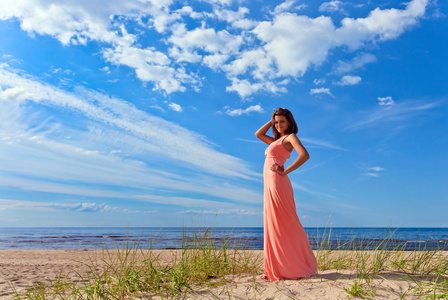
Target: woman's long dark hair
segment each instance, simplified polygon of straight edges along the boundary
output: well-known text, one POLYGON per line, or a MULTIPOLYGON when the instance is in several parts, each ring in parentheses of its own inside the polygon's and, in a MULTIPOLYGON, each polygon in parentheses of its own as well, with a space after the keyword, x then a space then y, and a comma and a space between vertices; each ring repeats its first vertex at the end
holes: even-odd
POLYGON ((276 140, 280 138, 280 134, 275 127, 275 117, 278 116, 285 116, 290 125, 286 131, 286 134, 290 134, 292 133, 297 134, 298 130, 297 124, 296 123, 292 114, 288 109, 284 108, 276 108, 272 115, 272 124, 273 136, 274 140, 276 140))

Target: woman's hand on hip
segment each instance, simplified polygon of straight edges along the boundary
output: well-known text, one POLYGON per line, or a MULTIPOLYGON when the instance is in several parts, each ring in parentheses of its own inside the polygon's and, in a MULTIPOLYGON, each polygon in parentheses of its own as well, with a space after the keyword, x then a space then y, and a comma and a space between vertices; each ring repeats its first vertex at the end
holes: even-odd
POLYGON ((276 172, 281 175, 286 175, 285 170, 284 172, 284 167, 279 165, 275 163, 271 166, 270 170, 276 172))

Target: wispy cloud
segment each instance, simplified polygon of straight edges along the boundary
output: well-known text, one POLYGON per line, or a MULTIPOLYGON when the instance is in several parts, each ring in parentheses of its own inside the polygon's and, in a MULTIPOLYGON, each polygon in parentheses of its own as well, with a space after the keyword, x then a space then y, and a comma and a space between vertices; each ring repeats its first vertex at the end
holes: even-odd
POLYGON ((321 87, 323 88, 319 88, 311 89, 310 91, 310 95, 313 95, 326 94, 330 96, 334 97, 334 96, 331 92, 329 88, 325 88, 321 87))
POLYGON ((226 114, 230 116, 240 116, 244 114, 249 114, 253 112, 262 113, 264 113, 264 109, 259 105, 252 105, 254 106, 250 106, 244 109, 231 109, 228 107, 224 107, 225 111, 226 114))
POLYGON ((306 144, 307 147, 324 148, 332 149, 337 150, 341 150, 345 151, 347 150, 342 147, 338 146, 328 141, 325 141, 312 138, 302 137, 304 138, 300 138, 303 143, 306 144))
POLYGON ((21 209, 44 210, 56 210, 78 212, 82 213, 99 212, 103 213, 106 212, 133 213, 139 213, 150 214, 157 213, 157 210, 148 211, 146 210, 140 211, 117 207, 111 206, 104 203, 85 202, 81 203, 73 203, 69 204, 65 203, 54 203, 44 202, 26 201, 16 200, 0 199, 0 203, 5 206, 3 208, 4 210, 13 209, 21 209))
POLYGON ((373 167, 367 167, 363 168, 364 174, 363 174, 364 176, 373 177, 379 177, 381 172, 383 172, 385 169, 383 167, 375 166, 373 167))
POLYGON ((377 61, 377 57, 372 54, 368 53, 363 53, 359 54, 350 61, 347 61, 349 62, 339 60, 338 62, 334 67, 334 73, 339 74, 350 73, 365 66, 367 64, 372 63, 377 61))
POLYGON ((361 83, 362 78, 359 76, 355 76, 345 75, 347 76, 343 76, 341 80, 339 81, 334 82, 334 84, 342 86, 348 86, 357 85, 360 81, 361 83))
POLYGON ((168 121, 139 110, 126 101, 80 87, 71 92, 43 83, 39 79, 4 66, 0 71, 0 171, 0 185, 7 189, 100 198, 107 203, 108 199, 132 199, 140 201, 186 206, 191 205, 194 198, 187 199, 175 198, 172 194, 194 194, 196 198, 213 199, 208 202, 196 200, 198 206, 235 208, 235 203, 256 204, 262 198, 261 194, 245 187, 243 182, 260 182, 261 175, 251 170, 244 161, 214 149, 212 144, 202 136, 168 121), (65 115, 71 114, 72 119, 60 118, 53 114, 48 115, 48 110, 63 110, 65 115), (230 183, 233 178, 238 178, 237 185, 230 183), (77 127, 65 123, 77 121, 77 127), (166 171, 175 166, 176 172, 166 171))
MULTIPOLYGON (((392 105, 380 105, 377 107, 360 115, 360 119, 347 127, 347 129, 356 130, 368 127, 377 126, 381 126, 395 123, 399 123, 403 124, 408 120, 418 117, 423 117, 433 109, 441 105, 439 101, 424 103, 420 101, 413 101, 405 101, 398 103, 396 102, 392 105)), ((394 100, 387 98, 385 98, 383 102, 389 102, 394 100)))
POLYGON ((216 210, 188 210, 179 212, 179 213, 184 214, 212 214, 219 215, 226 214, 247 215, 262 215, 263 213, 262 211, 258 211, 241 209, 220 209, 216 210))
POLYGON ((221 175, 248 178, 257 174, 244 169, 245 163, 239 159, 213 149, 204 137, 168 121, 139 110, 130 103, 118 98, 113 98, 95 91, 79 87, 75 93, 68 92, 44 83, 39 82, 36 78, 31 79, 0 67, 0 82, 2 89, 0 93, 0 99, 18 104, 17 109, 20 109, 20 103, 31 102, 45 106, 68 109, 74 112, 83 114, 88 118, 102 125, 110 126, 112 130, 119 130, 124 132, 131 138, 137 138, 144 142, 145 148, 150 148, 151 152, 200 167, 205 171, 221 175))
POLYGON ((347 13, 342 8, 344 4, 343 2, 336 0, 332 0, 334 1, 326 2, 322 3, 319 7, 319 11, 322 12, 326 12, 333 13, 339 11, 343 13, 347 13))

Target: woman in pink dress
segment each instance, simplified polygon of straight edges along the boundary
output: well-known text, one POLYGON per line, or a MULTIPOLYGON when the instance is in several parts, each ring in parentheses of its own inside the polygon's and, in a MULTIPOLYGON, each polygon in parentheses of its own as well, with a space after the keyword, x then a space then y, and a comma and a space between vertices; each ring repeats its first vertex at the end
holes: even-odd
POLYGON ((279 108, 274 111, 271 120, 261 127, 255 134, 260 140, 269 145, 265 153, 265 162, 263 174, 264 180, 264 262, 265 278, 271 281, 276 281, 282 279, 295 279, 313 276, 317 269, 317 262, 309 243, 307 235, 301 224, 297 215, 292 186, 287 174, 299 168, 303 163, 309 159, 309 154, 296 135, 298 131, 296 123, 290 111, 283 108, 279 108), (284 165, 293 150, 297 150, 299 157, 285 169, 284 165), (272 126, 273 137, 265 135, 272 126))

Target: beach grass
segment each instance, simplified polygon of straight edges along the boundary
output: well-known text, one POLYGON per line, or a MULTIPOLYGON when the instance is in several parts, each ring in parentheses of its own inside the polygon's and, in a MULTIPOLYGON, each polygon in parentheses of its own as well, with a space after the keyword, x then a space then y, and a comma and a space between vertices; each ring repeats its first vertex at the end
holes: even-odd
MULTIPOLYGON (((230 280, 228 275, 252 274, 253 278, 262 271, 262 255, 253 255, 253 250, 240 251, 240 247, 245 244, 243 240, 219 238, 221 242, 218 247, 212 228, 206 228, 202 234, 200 228, 192 232, 185 231, 182 240, 182 248, 178 250, 168 250, 172 255, 167 259, 158 252, 148 249, 142 249, 137 242, 128 241, 114 249, 105 249, 100 257, 91 257, 88 262, 77 262, 86 266, 87 272, 78 274, 79 279, 76 283, 62 274, 56 279, 29 287, 26 292, 18 292, 12 283, 9 283, 14 292, 13 299, 20 299, 145 299, 157 298, 164 299, 182 298, 188 293, 223 285, 230 280)), ((212 297, 214 292, 208 291, 212 297)))
MULTIPOLYGON (((192 299, 197 295, 206 296, 212 299, 234 299, 233 290, 227 286, 237 275, 252 276, 250 299, 266 299, 265 295, 261 296, 258 290, 259 285, 272 284, 258 279, 263 273, 263 258, 259 252, 244 248, 245 241, 216 238, 212 228, 207 228, 203 231, 198 228, 190 231, 185 230, 182 240, 182 248, 178 250, 164 250, 171 252, 169 257, 163 256, 159 251, 141 248, 138 241, 128 241, 114 249, 106 249, 88 261, 77 262, 84 265, 87 272, 78 274, 79 279, 75 281, 64 275, 62 271, 57 278, 30 287, 25 291, 16 291, 11 283, 14 299, 192 299)), ((448 299, 448 255, 433 243, 422 244, 421 248, 406 252, 406 242, 398 243, 391 250, 389 242, 395 237, 392 230, 387 236, 374 240, 359 241, 354 239, 332 245, 331 228, 325 230, 319 239, 315 253, 318 261, 318 272, 311 280, 325 282, 322 275, 327 270, 345 271, 346 275, 333 280, 344 283, 343 290, 348 298, 376 299, 379 290, 386 291, 390 294, 390 299, 448 299), (397 281, 407 283, 398 290, 394 285, 397 281)), ((268 299, 276 299, 274 295, 268 299)))
POLYGON ((353 276, 351 285, 344 287, 348 297, 355 297, 367 299, 375 299, 376 290, 380 288, 387 289, 387 283, 392 279, 408 282, 408 289, 398 292, 390 289, 391 299, 406 299, 410 296, 414 299, 448 299, 448 255, 441 249, 446 249, 445 245, 435 245, 430 241, 420 244, 419 248, 412 251, 406 251, 407 242, 394 242, 395 231, 391 230, 385 237, 361 241, 353 239, 342 243, 337 243, 336 247, 332 247, 330 243, 331 237, 331 229, 324 231, 319 241, 316 255, 319 271, 332 270, 352 270, 353 276), (391 250, 390 241, 394 241, 391 250))

